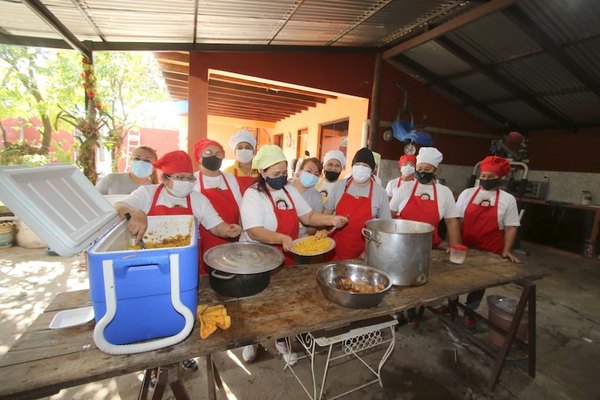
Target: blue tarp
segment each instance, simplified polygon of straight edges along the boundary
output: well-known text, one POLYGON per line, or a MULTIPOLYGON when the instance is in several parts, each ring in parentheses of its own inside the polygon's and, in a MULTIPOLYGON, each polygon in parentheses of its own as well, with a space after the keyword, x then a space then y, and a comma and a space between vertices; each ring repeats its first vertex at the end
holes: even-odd
POLYGON ((432 146, 433 142, 432 138, 430 134, 424 131, 417 130, 415 125, 411 122, 406 120, 395 120, 391 125, 393 132, 393 136, 398 140, 402 142, 407 142, 414 143, 418 144, 422 146, 432 146))

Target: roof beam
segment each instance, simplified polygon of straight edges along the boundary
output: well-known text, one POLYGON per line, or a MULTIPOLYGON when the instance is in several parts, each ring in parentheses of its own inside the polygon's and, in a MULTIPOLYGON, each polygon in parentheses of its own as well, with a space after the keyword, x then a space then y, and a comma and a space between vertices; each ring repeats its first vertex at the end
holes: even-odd
POLYGON ((185 66, 189 66, 189 53, 175 52, 154 52, 154 56, 157 61, 172 64, 185 66))
POLYGON ((517 6, 514 6, 504 11, 504 14, 520 28, 525 33, 546 51, 551 57, 585 85, 586 87, 600 98, 600 83, 571 57, 548 35, 541 29, 537 26, 538 25, 517 6))
POLYGON ((306 96, 317 97, 325 99, 337 99, 337 96, 333 95, 293 88, 285 86, 273 84, 233 77, 212 73, 209 77, 210 80, 222 81, 235 83, 247 86, 257 87, 276 92, 282 92, 298 94, 306 96))
POLYGON ((209 85, 217 87, 227 88, 247 92, 249 92, 275 96, 279 98, 288 98, 308 102, 321 103, 325 103, 326 99, 319 97, 310 96, 292 93, 283 92, 269 91, 264 88, 262 88, 251 86, 246 86, 229 82, 219 81, 212 80, 212 75, 209 79, 209 85))
POLYGON ((165 79, 170 79, 179 81, 187 83, 189 79, 187 74, 176 73, 174 72, 162 71, 162 74, 165 79))
POLYGON ((100 30, 96 23, 93 20, 90 14, 90 8, 84 0, 71 0, 71 1, 81 14, 88 23, 95 31, 98 37, 104 42, 106 42, 106 38, 100 30))
POLYGON ((518 0, 492 0, 463 14, 424 33, 399 44, 385 51, 383 54, 384 59, 388 59, 403 53, 408 50, 441 36, 481 18, 510 6, 518 0))
POLYGON ((276 102, 268 100, 262 99, 252 96, 247 96, 216 92, 209 89, 209 99, 214 98, 227 99, 233 102, 239 102, 242 104, 248 104, 261 105, 265 107, 290 111, 295 110, 308 110, 309 106, 292 104, 281 102, 276 102))
POLYGON ((497 72, 490 66, 485 64, 448 38, 440 37, 435 41, 446 50, 458 58, 475 68, 486 77, 510 92, 514 96, 521 100, 537 111, 564 127, 572 126, 572 122, 567 120, 550 108, 539 102, 536 98, 526 91, 522 89, 516 84, 507 80, 497 72))
POLYGON ((47 8, 38 0, 23 0, 24 3, 41 19, 53 28, 72 48, 80 51, 88 60, 92 60, 92 50, 85 45, 47 8))
POLYGON ((165 83, 170 86, 183 88, 187 90, 189 87, 189 85, 185 82, 179 80, 175 80, 167 78, 165 78, 165 83))
MULTIPOLYGON (((398 55, 392 60, 388 60, 392 65, 399 64, 413 71, 431 84, 436 86, 453 96, 457 97, 467 105, 471 106, 495 120, 504 125, 508 122, 508 119, 455 86, 406 56, 402 55, 398 55)), ((518 130, 519 127, 514 124, 511 125, 518 130)))
POLYGON ((176 73, 180 74, 189 75, 189 66, 178 65, 174 64, 166 63, 162 61, 158 61, 159 63, 160 69, 163 71, 176 73))
POLYGON ((293 16, 304 2, 306 0, 301 0, 299 1, 295 1, 293 5, 288 10, 286 14, 285 19, 281 24, 274 34, 273 34, 268 42, 269 46, 271 44, 293 16))

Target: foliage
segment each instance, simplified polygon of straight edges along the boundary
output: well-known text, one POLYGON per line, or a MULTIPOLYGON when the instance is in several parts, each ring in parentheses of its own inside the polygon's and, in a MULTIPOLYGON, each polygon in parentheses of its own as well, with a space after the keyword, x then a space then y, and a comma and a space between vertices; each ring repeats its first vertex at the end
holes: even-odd
MULTIPOLYGON (((54 131, 58 127, 50 121, 65 123, 79 131, 76 142, 79 157, 85 154, 89 146, 104 145, 111 149, 115 163, 120 155, 121 143, 125 134, 136 125, 137 109, 146 102, 166 100, 167 96, 156 63, 149 53, 94 52, 95 73, 86 74, 86 65, 82 66, 80 53, 70 50, 57 50, 0 45, 0 129, 5 148, 0 155, 0 161, 19 162, 18 151, 23 156, 48 153, 54 131), (6 142, 7 134, 1 121, 8 118, 20 118, 27 122, 37 117, 43 124, 39 129, 41 146, 37 147, 30 144, 6 142), (91 100, 93 109, 89 109, 90 93, 94 93, 91 100), (86 115, 85 110, 92 111, 93 119, 86 115)), ((61 148, 61 156, 51 155, 47 158, 66 160, 70 158, 68 149, 61 148)))

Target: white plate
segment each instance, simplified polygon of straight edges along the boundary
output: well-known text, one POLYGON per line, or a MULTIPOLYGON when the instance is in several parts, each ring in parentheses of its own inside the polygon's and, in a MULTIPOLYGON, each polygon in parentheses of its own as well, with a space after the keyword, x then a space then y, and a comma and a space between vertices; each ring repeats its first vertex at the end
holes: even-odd
POLYGON ((58 329, 72 327, 84 324, 94 319, 94 312, 92 306, 88 306, 88 307, 66 310, 60 312, 55 315, 52 321, 49 326, 50 329, 58 329))

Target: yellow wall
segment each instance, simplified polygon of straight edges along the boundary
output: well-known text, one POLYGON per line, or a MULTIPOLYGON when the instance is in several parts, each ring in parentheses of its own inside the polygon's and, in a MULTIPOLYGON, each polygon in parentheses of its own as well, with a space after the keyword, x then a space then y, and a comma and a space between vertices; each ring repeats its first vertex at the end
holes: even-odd
POLYGON ((274 124, 273 123, 250 120, 215 116, 208 115, 208 133, 207 137, 220 143, 225 148, 226 154, 226 159, 234 159, 234 155, 228 144, 230 137, 238 131, 242 129, 247 129, 253 133, 257 133, 257 129, 262 131, 266 130, 271 136, 273 133, 274 124))
POLYGON ((320 126, 346 119, 349 119, 347 157, 348 158, 346 172, 348 173, 351 169, 349 164, 356 151, 361 148, 361 138, 363 122, 368 118, 368 99, 353 97, 340 96, 335 100, 329 100, 325 103, 290 117, 277 123, 273 130, 273 134, 284 133, 284 145, 283 149, 289 162, 296 157, 297 134, 299 130, 307 128, 308 132, 307 149, 313 157, 318 154, 318 142, 320 126), (289 140, 290 135, 292 139, 291 144, 289 140))

